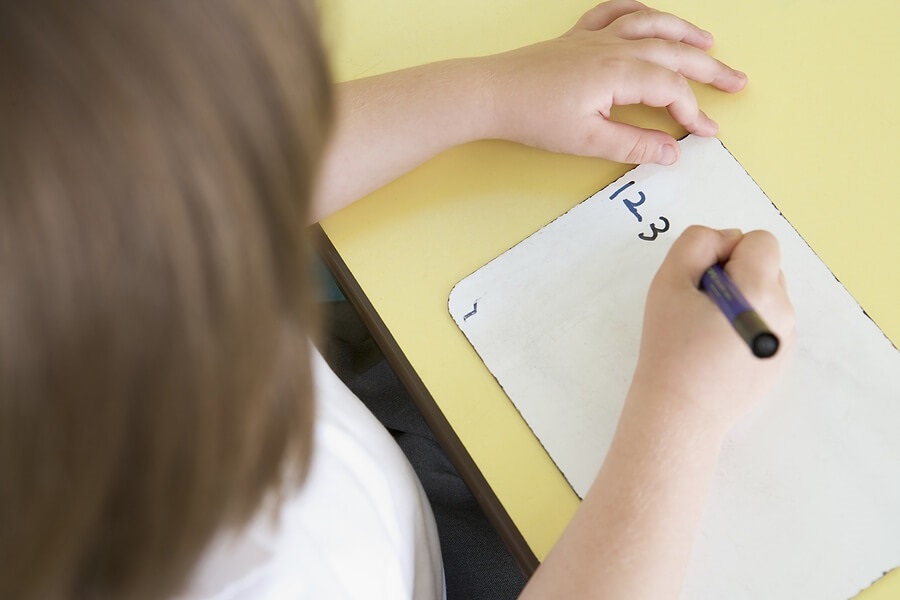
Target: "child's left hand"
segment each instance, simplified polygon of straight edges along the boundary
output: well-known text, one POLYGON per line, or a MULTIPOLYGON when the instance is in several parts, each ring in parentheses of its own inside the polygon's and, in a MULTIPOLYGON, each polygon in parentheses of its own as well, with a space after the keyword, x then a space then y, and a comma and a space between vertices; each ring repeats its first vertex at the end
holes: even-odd
POLYGON ((564 36, 484 59, 494 108, 492 137, 515 141, 551 151, 599 157, 627 163, 674 163, 680 150, 673 137, 661 131, 644 129, 609 119, 614 105, 639 104, 666 108, 673 119, 691 133, 706 136, 715 135, 719 126, 701 111, 688 80, 709 84, 723 91, 736 92, 745 87, 747 77, 710 56, 707 52, 714 43, 711 34, 672 14, 656 11, 634 0, 610 0, 589 11, 564 36))
POLYGON ((310 220, 316 221, 398 177, 453 146, 481 139, 504 139, 551 151, 605 158, 624 163, 675 163, 681 150, 673 137, 661 131, 646 129, 611 120, 611 110, 615 105, 640 104, 666 108, 674 121, 692 133, 708 137, 717 133, 717 125, 701 111, 688 81, 704 82, 731 93, 744 88, 747 77, 708 55, 714 39, 698 27, 671 14, 653 10, 634 0, 610 0, 585 13, 572 29, 561 37, 497 55, 443 61, 343 83, 337 89, 337 120, 316 191, 310 220))

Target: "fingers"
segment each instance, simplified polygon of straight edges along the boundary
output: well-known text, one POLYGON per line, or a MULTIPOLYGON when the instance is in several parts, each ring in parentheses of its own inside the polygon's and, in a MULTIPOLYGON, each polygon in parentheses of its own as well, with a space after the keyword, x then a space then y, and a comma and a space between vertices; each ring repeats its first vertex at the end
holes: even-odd
POLYGON ((781 341, 789 343, 793 335, 796 319, 795 312, 787 292, 784 275, 781 269, 781 255, 778 242, 773 235, 765 231, 751 231, 745 235, 730 256, 725 268, 738 287, 771 328, 781 337, 781 341))
POLYGON ((764 231, 751 231, 746 234, 728 258, 726 269, 736 282, 746 281, 748 285, 776 285, 783 286, 784 281, 781 272, 781 257, 780 248, 776 238, 771 233, 764 231))
MULTIPOLYGON (((615 85, 611 105, 643 104, 654 107, 665 107, 673 119, 687 131, 700 136, 711 136, 718 132, 718 124, 701 111, 696 98, 685 77, 666 68, 641 61, 623 63, 622 71, 618 76, 619 83, 615 85)), ((599 112, 593 123, 595 133, 589 137, 592 147, 585 149, 587 153, 625 163, 636 164, 648 163, 673 164, 679 156, 679 149, 673 137, 661 131, 645 129, 610 120, 610 111, 599 112)))
POLYGON ((748 80, 745 74, 730 67, 701 50, 678 41, 657 39, 643 39, 636 42, 633 50, 635 58, 659 66, 695 81, 713 86, 726 92, 737 92, 744 88, 748 80))
POLYGON ((725 230, 721 231, 701 226, 694 225, 687 228, 673 244, 658 272, 658 276, 673 283, 686 284, 696 288, 704 272, 712 265, 725 262, 744 236, 739 230, 725 230))
POLYGON ((700 226, 692 226, 687 228, 674 243, 657 274, 657 283, 675 289, 696 288, 704 272, 713 264, 723 264, 737 286, 773 329, 781 335, 790 336, 794 328, 795 314, 786 290, 778 241, 770 232, 758 230, 744 234, 739 230, 715 230, 700 226))
POLYGON ((683 19, 672 14, 653 10, 641 10, 628 13, 623 15, 611 24, 611 30, 623 39, 634 40, 650 38, 656 38, 684 43, 705 50, 711 49, 714 41, 712 34, 683 19))
POLYGON ((744 234, 739 230, 716 230, 701 226, 692 226, 687 228, 673 244, 657 275, 663 281, 671 285, 696 287, 705 271, 713 264, 722 264, 737 286, 753 304, 758 300, 765 301, 755 308, 768 308, 777 318, 779 329, 788 329, 793 313, 786 293, 784 276, 781 267, 781 255, 777 239, 768 231, 756 230, 744 234))
POLYGON ((493 77, 501 101, 498 106, 514 109, 497 111, 491 127, 499 132, 493 135, 554 151, 605 158, 633 164, 653 162, 668 165, 677 161, 679 148, 673 136, 660 131, 648 130, 610 120, 615 105, 639 104, 666 109, 674 121, 687 132, 701 136, 712 136, 718 132, 718 125, 700 109, 690 81, 697 81, 732 93, 745 87, 746 77, 706 53, 713 40, 707 32, 673 15, 653 10, 634 0, 610 0, 587 12, 570 33, 556 40, 497 56, 495 71, 508 73, 507 77, 493 77), (543 107, 538 109, 533 101, 523 107, 522 94, 506 92, 515 89, 534 90, 532 97, 542 101, 543 107), (548 83, 535 86, 524 80, 522 74, 530 71, 548 83), (530 117, 535 110, 540 110, 540 119, 530 117), (550 88, 564 92, 547 95, 550 88))
POLYGON ((678 73, 657 65, 641 61, 636 61, 622 66, 626 72, 620 73, 620 82, 616 89, 613 99, 613 105, 643 104, 653 107, 666 107, 672 118, 689 132, 703 136, 715 135, 718 130, 718 125, 700 110, 697 100, 685 77, 678 73))
POLYGON ((615 21, 609 29, 620 38, 637 42, 633 48, 634 57, 678 73, 692 80, 712 85, 724 91, 737 92, 747 84, 747 76, 715 59, 706 52, 712 45, 711 34, 672 14, 649 10, 631 13, 615 21))
POLYGON ((647 6, 635 0, 614 0, 600 4, 583 15, 575 25, 571 31, 578 30, 596 31, 605 28, 621 17, 634 12, 648 9, 647 6))
POLYGON ((681 42, 707 51, 713 45, 714 39, 711 33, 702 29, 691 23, 672 14, 655 10, 635 0, 614 0, 599 5, 582 16, 572 30, 597 31, 611 26, 612 31, 622 39, 633 40, 649 38, 656 38, 681 42))
POLYGON ((671 273, 680 278, 686 277, 696 285, 708 267, 715 264, 724 264, 727 272, 734 278, 754 283, 756 287, 783 283, 780 248, 777 240, 771 233, 761 230, 752 231, 745 234, 737 229, 717 230, 697 225, 687 228, 673 244, 661 269, 671 273))
MULTIPOLYGON (((712 36, 689 22, 670 14, 639 7, 636 3, 623 0, 603 4, 586 14, 582 24, 601 25, 612 20, 605 31, 628 44, 617 66, 618 70, 611 105, 643 104, 654 107, 665 107, 674 121, 690 133, 702 136, 712 136, 718 132, 718 125, 700 110, 689 80, 711 85, 726 92, 737 92, 747 84, 747 77, 706 53, 712 43, 712 36)), ((647 130, 609 121, 609 107, 601 107, 599 112, 603 118, 596 121, 588 153, 632 164, 648 163, 671 164, 678 158, 678 148, 673 138, 663 132, 647 130)))

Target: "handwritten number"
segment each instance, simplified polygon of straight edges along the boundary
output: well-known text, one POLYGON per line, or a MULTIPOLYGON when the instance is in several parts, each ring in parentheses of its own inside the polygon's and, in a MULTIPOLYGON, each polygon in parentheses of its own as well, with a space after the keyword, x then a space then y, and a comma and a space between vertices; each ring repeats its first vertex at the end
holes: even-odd
POLYGON ((633 202, 627 199, 623 199, 623 203, 636 218, 638 222, 642 222, 642 217, 637 210, 637 207, 641 205, 645 202, 646 198, 645 194, 639 190, 638 192, 640 199, 638 202, 633 202))
POLYGON ((660 233, 664 233, 669 230, 670 224, 667 218, 662 216, 658 219, 663 223, 663 227, 659 227, 654 223, 650 223, 651 234, 649 235, 642 233, 638 234, 639 238, 646 241, 655 241, 660 233))
MULTIPOLYGON (((638 237, 643 240, 648 241, 652 241, 656 240, 660 233, 664 233, 670 229, 670 221, 665 217, 660 215, 658 223, 650 223, 650 233, 639 233, 638 237)), ((638 212, 637 207, 641 206, 646 200, 646 196, 642 191, 638 191, 639 200, 634 202, 626 198, 621 199, 624 204, 640 224, 643 220, 642 215, 638 212)), ((635 181, 630 181, 612 193, 608 198, 613 201, 620 194, 635 184, 635 181)))
POLYGON ((468 319, 469 318, 477 314, 477 307, 478 303, 479 302, 475 301, 473 307, 472 311, 471 311, 467 313, 463 316, 463 321, 467 321, 468 319))
MULTIPOLYGON (((642 222, 642 217, 637 210, 637 207, 641 205, 645 202, 646 198, 645 193, 638 191, 640 198, 640 200, 636 202, 631 201, 626 198, 623 198, 623 203, 633 215, 634 215, 638 222, 642 222)), ((609 200, 614 200, 619 194, 635 184, 635 181, 630 181, 619 188, 609 196, 609 200)))
POLYGON ((631 186, 635 184, 635 181, 631 181, 629 182, 618 189, 611 195, 609 197, 610 200, 614 200, 621 192, 625 190, 631 186))

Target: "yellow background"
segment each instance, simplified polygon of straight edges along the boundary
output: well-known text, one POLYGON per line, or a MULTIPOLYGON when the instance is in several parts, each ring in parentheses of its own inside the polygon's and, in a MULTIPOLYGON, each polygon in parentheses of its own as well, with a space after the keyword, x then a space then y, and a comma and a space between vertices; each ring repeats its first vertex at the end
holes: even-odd
MULTIPOLYGON (((896 346, 900 341, 900 237, 900 200, 894 186, 900 160, 900 70, 899 1, 883 0, 854 5, 836 0, 763 0, 727 3, 704 0, 659 0, 653 7, 673 12, 715 33, 714 56, 749 74, 749 86, 736 97, 695 85, 702 108, 722 126, 718 136, 896 346)), ((539 559, 544 557, 577 506, 577 499, 450 317, 446 298, 456 282, 608 183, 629 168, 600 160, 554 155, 499 141, 482 141, 447 152, 403 178, 323 222, 323 227, 539 559)), ((502 51, 558 35, 568 29, 593 3, 579 0, 322 0, 322 20, 335 74, 339 80, 362 77, 435 60, 502 51)), ((624 109, 616 116, 682 134, 659 110, 624 109)), ((900 597, 900 572, 896 571, 861 595, 864 600, 900 597)))

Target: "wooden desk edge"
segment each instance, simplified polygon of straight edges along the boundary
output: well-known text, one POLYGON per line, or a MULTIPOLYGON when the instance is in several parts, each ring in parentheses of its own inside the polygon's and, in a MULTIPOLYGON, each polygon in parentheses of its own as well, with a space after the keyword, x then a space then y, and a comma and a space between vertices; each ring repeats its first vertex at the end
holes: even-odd
POLYGON ((344 294, 357 312, 394 371, 408 392, 441 446, 460 475, 473 494, 488 520, 497 531, 525 576, 530 577, 539 564, 537 558, 454 431, 424 384, 415 371, 321 226, 316 224, 311 227, 318 253, 337 281, 344 294))

